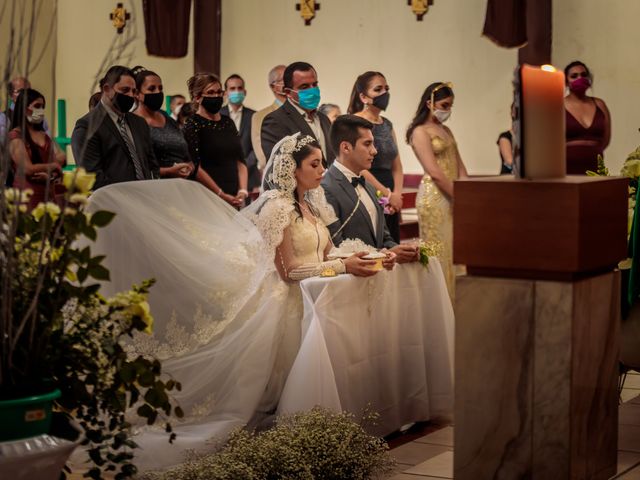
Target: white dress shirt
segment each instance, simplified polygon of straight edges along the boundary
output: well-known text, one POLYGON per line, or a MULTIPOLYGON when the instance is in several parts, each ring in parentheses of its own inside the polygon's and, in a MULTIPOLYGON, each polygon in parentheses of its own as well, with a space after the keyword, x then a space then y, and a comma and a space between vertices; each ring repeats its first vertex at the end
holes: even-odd
POLYGON ((234 123, 238 132, 240 131, 240 123, 241 125, 243 107, 242 105, 235 111, 231 105, 229 105, 229 115, 232 120, 234 123))
MULTIPOLYGON (((367 191, 363 185, 357 184, 356 190, 360 198, 363 205, 369 214, 374 230, 376 229, 377 224, 378 214, 376 206, 368 191, 367 191)), ((337 160, 333 163, 339 171, 343 173, 349 182, 351 182, 352 178, 361 176, 354 173, 340 162, 337 160)))
POLYGON ((315 137, 318 141, 320 145, 324 155, 325 159, 329 160, 327 158, 326 139, 325 139, 320 120, 316 110, 312 116, 306 111, 297 105, 293 101, 288 100, 291 105, 298 111, 307 123, 311 129, 315 137))

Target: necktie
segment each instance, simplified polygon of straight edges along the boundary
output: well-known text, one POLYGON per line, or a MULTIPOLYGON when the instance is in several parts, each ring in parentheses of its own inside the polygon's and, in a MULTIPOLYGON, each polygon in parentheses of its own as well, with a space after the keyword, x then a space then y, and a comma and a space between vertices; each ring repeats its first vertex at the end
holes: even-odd
POLYGON ((358 185, 360 185, 364 187, 366 182, 365 178, 361 176, 357 176, 359 177, 352 177, 351 182, 351 183, 355 189, 358 185))
POLYGON ((118 127, 121 135, 124 141, 130 157, 132 159, 134 166, 136 178, 138 180, 144 180, 145 178, 144 172, 139 158, 136 151, 135 147, 132 143, 126 130, 125 123, 125 119, 124 115, 118 118, 118 127))

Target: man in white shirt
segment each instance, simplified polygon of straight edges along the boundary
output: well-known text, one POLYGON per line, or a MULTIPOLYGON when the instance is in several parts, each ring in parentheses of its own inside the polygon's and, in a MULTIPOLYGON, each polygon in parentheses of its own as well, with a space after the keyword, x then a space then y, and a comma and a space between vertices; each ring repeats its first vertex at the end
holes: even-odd
POLYGON ((337 159, 326 172, 321 184, 324 189, 327 200, 334 208, 338 221, 328 226, 334 243, 337 247, 345 239, 358 238, 367 244, 379 249, 386 248, 396 254, 396 262, 401 263, 418 260, 418 248, 413 245, 396 244, 390 234, 385 222, 383 207, 378 203, 374 187, 366 181, 359 173, 369 169, 377 152, 373 142, 374 138, 372 132, 373 124, 364 118, 353 115, 343 115, 336 118, 331 128, 330 139, 333 151, 337 152, 337 159))
POLYGON ((272 150, 276 143, 286 136, 299 132, 303 135, 313 136, 321 146, 326 163, 330 164, 335 158, 329 140, 329 134, 331 123, 327 116, 317 110, 320 100, 320 91, 317 73, 313 66, 305 62, 294 62, 286 67, 283 76, 284 90, 288 99, 281 107, 266 116, 261 129, 261 143, 266 159, 270 156, 272 150))
POLYGON ((264 119, 267 115, 276 110, 286 101, 286 96, 283 89, 284 87, 283 76, 286 65, 277 65, 271 69, 268 75, 268 84, 275 98, 272 104, 256 112, 252 117, 251 134, 252 146, 258 162, 259 169, 263 170, 268 159, 266 158, 261 146, 261 130, 264 119))
POLYGON ((257 159, 252 144, 252 119, 255 113, 254 110, 244 106, 244 101, 247 93, 244 80, 239 74, 232 74, 224 81, 224 95, 228 103, 219 111, 222 115, 230 117, 234 123, 239 134, 244 155, 248 171, 248 183, 247 187, 250 193, 254 189, 260 186, 261 179, 261 175, 258 168, 257 159))

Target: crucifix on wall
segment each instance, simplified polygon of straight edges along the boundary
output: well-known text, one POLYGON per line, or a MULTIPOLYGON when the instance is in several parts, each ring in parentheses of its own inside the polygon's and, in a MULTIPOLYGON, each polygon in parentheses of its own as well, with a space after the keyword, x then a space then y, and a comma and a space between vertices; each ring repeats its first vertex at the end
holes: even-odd
POLYGON ((116 7, 110 15, 110 19, 117 30, 117 33, 121 34, 123 31, 127 21, 130 19, 130 13, 126 11, 122 3, 118 3, 116 7))
POLYGON ((320 9, 320 4, 313 0, 300 0, 300 2, 296 4, 296 10, 300 11, 300 15, 305 21, 305 25, 310 25, 312 20, 315 16, 315 12, 320 9))
POLYGON ((433 0, 407 0, 407 4, 412 7, 412 12, 415 14, 418 21, 422 21, 424 15, 429 11, 429 6, 433 5, 433 0))

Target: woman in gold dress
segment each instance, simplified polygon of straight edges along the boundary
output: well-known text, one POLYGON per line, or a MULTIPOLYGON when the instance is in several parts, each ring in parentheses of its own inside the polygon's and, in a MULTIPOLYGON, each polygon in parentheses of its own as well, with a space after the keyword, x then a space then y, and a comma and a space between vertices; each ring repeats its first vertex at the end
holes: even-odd
POLYGON ((455 290, 455 272, 453 264, 453 220, 452 215, 453 181, 460 178, 466 178, 468 174, 460 156, 454 136, 450 129, 443 125, 449 118, 454 101, 454 94, 450 83, 437 82, 428 86, 422 96, 414 118, 407 131, 406 140, 412 147, 425 172, 416 200, 421 241, 425 243, 431 255, 435 256, 439 259, 445 276, 450 297, 454 300, 455 290))

